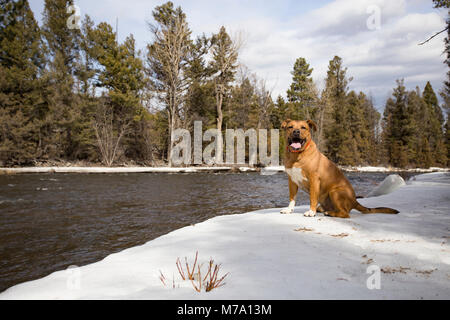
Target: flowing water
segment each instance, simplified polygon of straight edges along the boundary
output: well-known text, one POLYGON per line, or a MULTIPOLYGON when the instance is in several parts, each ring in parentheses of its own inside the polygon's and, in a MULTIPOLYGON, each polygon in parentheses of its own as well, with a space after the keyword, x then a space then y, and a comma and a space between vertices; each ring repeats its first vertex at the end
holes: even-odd
MULTIPOLYGON (((288 186, 286 174, 282 173, 267 176, 256 173, 235 173, 155 174, 132 174, 36 174, 0 175, 0 292, 15 284, 39 278, 72 265, 81 266, 101 260, 108 255, 146 242, 176 229, 201 222, 216 216, 243 213, 259 209, 288 206, 288 186)), ((358 196, 365 196, 389 173, 346 173, 358 196)), ((298 205, 309 203, 307 195, 301 192, 298 197, 298 205)))

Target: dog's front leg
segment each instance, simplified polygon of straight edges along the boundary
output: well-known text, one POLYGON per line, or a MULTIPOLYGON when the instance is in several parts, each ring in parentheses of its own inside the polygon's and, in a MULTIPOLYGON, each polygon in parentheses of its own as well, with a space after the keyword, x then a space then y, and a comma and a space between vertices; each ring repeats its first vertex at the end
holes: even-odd
POLYGON ((280 212, 280 213, 285 214, 289 214, 293 212, 295 205, 295 201, 298 190, 298 185, 293 182, 290 177, 288 178, 289 182, 289 186, 290 202, 288 208, 282 209, 280 212))
POLYGON ((318 177, 312 177, 310 180, 310 193, 309 191, 310 197, 310 210, 304 213, 304 215, 310 217, 315 217, 318 204, 318 200, 320 191, 320 181, 318 177))

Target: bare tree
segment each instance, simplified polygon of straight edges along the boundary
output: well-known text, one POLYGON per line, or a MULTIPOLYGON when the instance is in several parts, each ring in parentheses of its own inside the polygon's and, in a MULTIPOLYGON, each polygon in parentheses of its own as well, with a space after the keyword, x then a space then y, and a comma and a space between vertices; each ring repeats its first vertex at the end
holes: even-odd
POLYGON ((217 127, 218 132, 217 141, 217 146, 216 163, 223 163, 223 138, 221 134, 223 121, 223 114, 222 110, 224 98, 228 92, 230 85, 234 80, 235 73, 238 66, 237 64, 239 51, 242 46, 242 37, 238 36, 233 41, 226 31, 225 27, 222 26, 218 34, 214 35, 212 41, 212 51, 213 59, 211 62, 211 67, 214 72, 214 79, 216 95, 217 127))
POLYGON ((180 122, 180 109, 183 103, 183 97, 188 85, 188 80, 184 72, 192 45, 190 38, 191 32, 188 27, 185 15, 180 7, 173 9, 173 3, 169 2, 161 6, 156 7, 152 14, 157 24, 148 24, 154 38, 154 42, 148 45, 148 52, 147 57, 148 67, 147 71, 151 80, 151 84, 152 88, 156 93, 159 100, 165 106, 168 116, 169 138, 168 153, 168 160, 169 166, 172 166, 172 151, 174 143, 174 131, 180 122))
POLYGON ((255 95, 256 99, 258 116, 257 125, 257 130, 262 128, 267 129, 270 125, 270 116, 273 106, 273 101, 271 97, 272 91, 273 93, 273 88, 269 89, 267 87, 267 80, 258 78, 255 73, 252 77, 252 84, 255 89, 255 95))
POLYGON ((113 112, 111 107, 105 103, 101 103, 98 108, 97 114, 94 119, 93 124, 97 145, 99 147, 102 158, 102 162, 107 166, 111 166, 119 155, 120 147, 120 143, 123 137, 127 133, 132 121, 132 119, 127 120, 119 125, 116 125, 117 129, 115 129, 113 112))

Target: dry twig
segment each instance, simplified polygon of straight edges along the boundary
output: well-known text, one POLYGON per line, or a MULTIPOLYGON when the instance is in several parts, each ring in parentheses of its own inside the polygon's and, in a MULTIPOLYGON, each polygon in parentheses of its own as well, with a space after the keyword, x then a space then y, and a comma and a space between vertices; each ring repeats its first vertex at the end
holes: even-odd
MULTIPOLYGON (((180 258, 177 258, 176 264, 178 271, 180 275, 183 280, 190 280, 194 288, 197 292, 201 292, 204 287, 206 292, 208 292, 214 289, 225 285, 224 280, 229 273, 227 273, 223 276, 219 278, 219 273, 221 265, 214 264, 214 260, 210 259, 207 270, 206 274, 202 277, 201 270, 201 264, 197 264, 198 258, 198 252, 197 250, 194 262, 192 268, 190 267, 186 256, 185 258, 186 270, 186 274, 181 263, 180 258)), ((165 278, 161 272, 160 280, 166 285, 165 278)), ((175 285, 172 286, 175 288, 175 285)))

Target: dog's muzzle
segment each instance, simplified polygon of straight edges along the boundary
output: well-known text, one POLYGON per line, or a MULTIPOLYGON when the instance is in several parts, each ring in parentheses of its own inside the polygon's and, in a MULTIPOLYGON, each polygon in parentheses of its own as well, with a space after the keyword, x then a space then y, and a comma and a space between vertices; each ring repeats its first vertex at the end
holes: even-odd
POLYGON ((290 151, 293 152, 300 151, 302 148, 306 143, 306 139, 303 139, 299 136, 294 136, 296 135, 292 136, 288 139, 288 143, 290 151))

